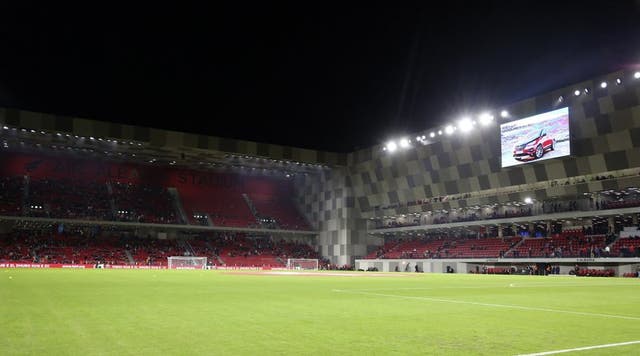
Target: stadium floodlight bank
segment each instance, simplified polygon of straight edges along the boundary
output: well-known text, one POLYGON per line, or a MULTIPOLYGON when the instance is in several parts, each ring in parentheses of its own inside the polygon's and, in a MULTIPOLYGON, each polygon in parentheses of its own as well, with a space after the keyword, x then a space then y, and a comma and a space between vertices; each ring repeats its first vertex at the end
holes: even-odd
POLYGON ((207 263, 207 257, 180 256, 171 256, 167 258, 168 260, 168 269, 206 269, 207 263))
POLYGON ((287 259, 287 269, 292 270, 318 270, 318 259, 307 259, 295 258, 287 259))

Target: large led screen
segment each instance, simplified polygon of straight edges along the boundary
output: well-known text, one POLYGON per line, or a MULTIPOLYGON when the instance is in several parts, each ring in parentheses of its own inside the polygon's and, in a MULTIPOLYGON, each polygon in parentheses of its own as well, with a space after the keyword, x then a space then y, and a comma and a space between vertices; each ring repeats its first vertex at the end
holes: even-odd
POLYGON ((560 109, 525 118, 500 125, 501 137, 501 160, 503 168, 533 162, 571 155, 570 148, 569 111, 566 107, 560 109))

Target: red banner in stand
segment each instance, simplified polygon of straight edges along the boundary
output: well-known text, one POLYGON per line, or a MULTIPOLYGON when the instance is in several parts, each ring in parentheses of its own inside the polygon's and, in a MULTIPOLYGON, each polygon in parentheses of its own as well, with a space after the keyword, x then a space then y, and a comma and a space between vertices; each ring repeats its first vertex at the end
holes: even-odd
MULTIPOLYGON (((79 269, 134 269, 157 270, 162 270, 169 268, 166 266, 128 265, 106 265, 98 264, 100 265, 88 264, 48 264, 26 263, 10 263, 4 262, 0 264, 0 268, 26 268, 39 269, 56 268, 79 269)), ((246 267, 248 266, 209 266, 205 269, 214 270, 286 270, 286 268, 266 266, 246 267)), ((179 269, 185 269, 196 270, 196 268, 188 267, 176 268, 179 269)))

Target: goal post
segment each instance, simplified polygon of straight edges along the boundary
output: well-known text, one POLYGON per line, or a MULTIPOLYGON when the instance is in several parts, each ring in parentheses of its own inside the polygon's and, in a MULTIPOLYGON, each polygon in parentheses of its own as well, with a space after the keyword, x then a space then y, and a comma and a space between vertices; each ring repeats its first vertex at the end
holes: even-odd
POLYGON ((287 269, 292 270, 318 270, 318 259, 291 258, 287 259, 287 269))
POLYGON ((169 269, 206 269, 207 263, 207 257, 180 256, 167 256, 168 266, 169 269))

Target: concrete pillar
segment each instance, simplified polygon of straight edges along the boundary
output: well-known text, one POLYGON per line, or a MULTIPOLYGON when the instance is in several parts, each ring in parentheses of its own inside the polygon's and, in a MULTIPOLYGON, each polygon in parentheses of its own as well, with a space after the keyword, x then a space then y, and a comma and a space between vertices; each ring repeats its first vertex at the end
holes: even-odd
POLYGON ((609 216, 607 220, 608 220, 608 224, 609 232, 614 232, 615 230, 615 218, 613 216, 609 216))
POLYGON ((502 225, 500 224, 498 224, 498 237, 501 238, 503 237, 502 225))

